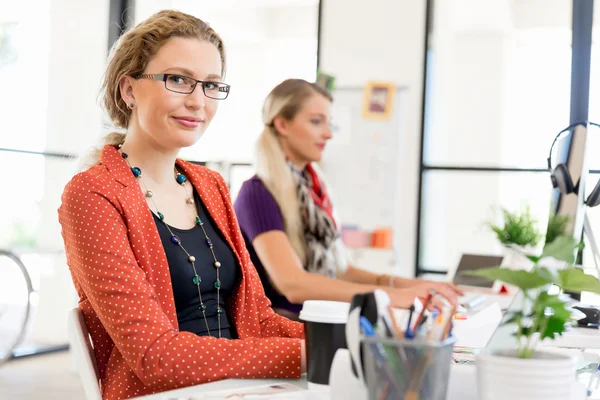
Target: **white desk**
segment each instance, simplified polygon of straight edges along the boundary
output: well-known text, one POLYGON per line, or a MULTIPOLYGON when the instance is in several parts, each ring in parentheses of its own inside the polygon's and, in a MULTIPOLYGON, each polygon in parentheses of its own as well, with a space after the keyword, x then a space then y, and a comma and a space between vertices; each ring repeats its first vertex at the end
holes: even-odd
POLYGON ((234 391, 237 389, 244 389, 261 386, 276 384, 280 384, 283 382, 297 386, 304 390, 309 390, 306 379, 295 380, 291 379, 287 380, 279 379, 250 379, 246 380, 238 379, 230 379, 199 385, 163 392, 152 395, 136 398, 146 400, 163 400, 181 398, 193 396, 210 395, 217 392, 228 391, 234 391))
POLYGON ((576 348, 583 349, 600 349, 600 332, 598 329, 580 328, 572 328, 568 331, 564 332, 561 336, 557 336, 554 340, 544 340, 543 345, 550 347, 576 348))
MULTIPOLYGON (((239 380, 231 379, 164 392, 138 399, 149 400, 173 400, 179 398, 184 398, 194 396, 202 397, 203 395, 210 396, 210 400, 219 398, 219 392, 223 392, 223 399, 228 395, 224 393, 241 389, 276 384, 287 383, 297 386, 305 391, 303 399, 308 400, 327 400, 329 397, 326 392, 321 392, 309 391, 306 379, 305 378, 298 380, 277 380, 273 379, 239 380)), ((451 373, 447 400, 477 400, 476 391, 476 380, 475 367, 472 365, 453 365, 451 369, 451 373)))
MULTIPOLYGON (((328 400, 328 393, 309 391, 306 378, 298 380, 226 380, 159 393, 155 395, 143 397, 144 400, 173 400, 179 398, 188 398, 192 396, 207 396, 210 400, 224 398, 233 391, 261 386, 285 383, 297 386, 303 390, 303 395, 291 397, 291 399, 314 400, 328 400)), ((476 369, 475 365, 468 365, 452 364, 450 376, 447 400, 477 400, 477 392, 476 369)), ((600 348, 600 331, 580 328, 568 333, 562 338, 556 341, 555 345, 565 347, 588 348, 600 348)), ((498 302, 502 308, 507 308, 513 300, 512 296, 498 295, 489 295, 485 303, 498 302)), ((589 399, 600 400, 600 391, 596 391, 589 399)), ((573 400, 583 400, 578 397, 573 400)), ((504 345, 503 341, 497 345, 504 345)), ((510 337, 509 332, 506 336, 510 337)), ((279 399, 284 397, 276 397, 279 399)))
MULTIPOLYGON (((309 391, 307 385, 306 378, 298 380, 225 380, 207 384, 194 386, 160 393, 153 395, 144 397, 138 399, 149 400, 174 400, 180 398, 189 398, 193 396, 201 399, 205 396, 209 400, 224 399, 233 391, 254 387, 286 383, 299 387, 303 391, 296 393, 290 393, 284 397, 291 400, 328 400, 329 396, 327 392, 309 391)), ((478 400, 477 393, 476 370, 475 365, 461 365, 453 364, 451 370, 449 383, 447 400, 478 400)), ((600 400, 600 392, 596 391, 589 397, 585 400, 600 400)), ((583 398, 575 393, 572 400, 583 400, 583 398)), ((276 399, 283 399, 282 394, 276 399)))

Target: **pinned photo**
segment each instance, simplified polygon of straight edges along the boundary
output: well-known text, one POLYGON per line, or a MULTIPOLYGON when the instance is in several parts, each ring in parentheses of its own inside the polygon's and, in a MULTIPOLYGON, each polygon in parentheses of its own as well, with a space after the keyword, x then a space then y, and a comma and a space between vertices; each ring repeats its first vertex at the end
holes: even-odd
POLYGON ((366 119, 381 120, 389 120, 391 115, 391 111, 393 103, 393 99, 395 91, 395 86, 393 83, 381 82, 369 82, 365 87, 362 117, 366 119))

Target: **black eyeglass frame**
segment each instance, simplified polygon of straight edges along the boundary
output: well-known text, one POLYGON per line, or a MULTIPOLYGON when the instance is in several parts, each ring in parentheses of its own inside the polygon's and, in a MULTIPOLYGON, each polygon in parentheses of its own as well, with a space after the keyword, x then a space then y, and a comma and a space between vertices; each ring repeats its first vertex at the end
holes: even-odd
POLYGON ((178 74, 138 74, 132 77, 135 79, 148 79, 160 81, 163 81, 165 85, 165 89, 175 93, 186 94, 192 94, 196 87, 198 83, 201 83, 202 90, 204 95, 209 98, 217 100, 225 100, 229 96, 231 85, 222 82, 206 81, 198 80, 184 75, 178 74), (167 88, 167 81, 170 76, 175 76, 191 80, 195 82, 195 83, 190 91, 178 91, 171 89, 167 88), (213 84, 222 85, 217 87, 217 90, 222 93, 225 93, 225 97, 221 98, 214 97, 207 94, 205 84, 213 84))

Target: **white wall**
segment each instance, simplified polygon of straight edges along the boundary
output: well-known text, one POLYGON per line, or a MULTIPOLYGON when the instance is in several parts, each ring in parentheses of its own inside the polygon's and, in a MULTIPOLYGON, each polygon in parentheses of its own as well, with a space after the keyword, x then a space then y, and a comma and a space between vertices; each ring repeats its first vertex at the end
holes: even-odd
POLYGON ((401 274, 408 276, 414 274, 420 145, 422 88, 424 57, 425 1, 405 0, 372 0, 368 2, 357 0, 323 0, 321 50, 321 68, 336 77, 336 86, 361 86, 370 80, 392 81, 399 86, 409 87, 404 99, 405 108, 401 141, 402 185, 405 195, 402 201, 401 217, 404 222, 399 233, 402 244, 399 250, 399 265, 401 274))

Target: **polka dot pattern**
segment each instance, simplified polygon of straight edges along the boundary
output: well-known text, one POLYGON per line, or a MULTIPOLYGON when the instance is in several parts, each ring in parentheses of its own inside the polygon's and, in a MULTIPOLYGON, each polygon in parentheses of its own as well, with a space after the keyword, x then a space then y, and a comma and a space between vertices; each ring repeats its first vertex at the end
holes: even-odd
POLYGON ((179 332, 168 265, 159 235, 143 194, 125 162, 114 147, 106 146, 97 165, 75 176, 66 186, 58 212, 69 267, 91 337, 100 373, 103 399, 123 399, 228 378, 296 378, 300 376, 300 348, 304 333, 302 324, 288 320, 274 313, 246 249, 225 182, 219 174, 206 168, 179 160, 178 164, 185 172, 239 260, 242 278, 231 299, 229 311, 239 338, 234 340, 200 337, 188 332, 179 332))

